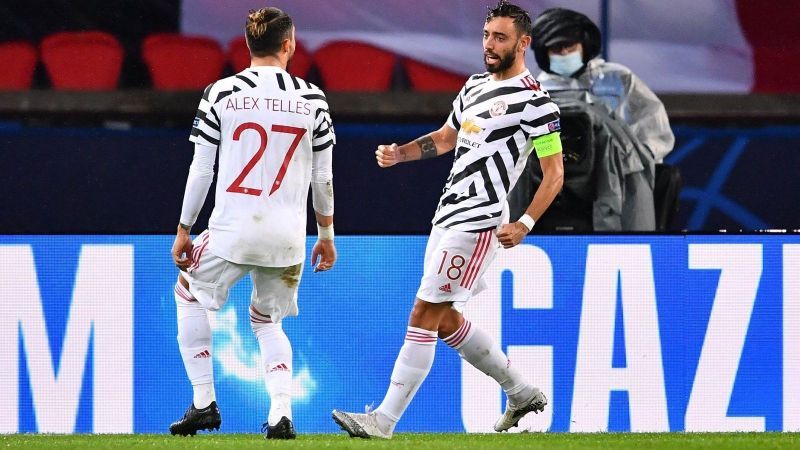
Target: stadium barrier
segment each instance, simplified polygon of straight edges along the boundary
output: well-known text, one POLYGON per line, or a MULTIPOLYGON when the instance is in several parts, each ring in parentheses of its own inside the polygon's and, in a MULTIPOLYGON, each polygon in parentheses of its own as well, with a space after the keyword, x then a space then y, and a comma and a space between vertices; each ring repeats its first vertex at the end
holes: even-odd
MULTIPOLYGON (((7 168, 0 180, 0 195, 5 213, 0 215, 0 234, 162 234, 175 232, 193 149, 188 139, 188 118, 186 126, 178 129, 148 128, 123 129, 0 126, 0 166, 7 168)), ((800 190, 789 188, 797 185, 796 167, 800 167, 800 126, 726 127, 675 126, 676 146, 665 161, 679 168, 683 179, 680 208, 673 222, 673 230, 706 231, 729 230, 800 229, 797 209, 786 206, 800 203, 800 190)), ((428 161, 401 165, 384 171, 375 164, 374 150, 379 144, 408 142, 441 126, 441 121, 425 123, 391 123, 381 124, 336 122, 337 141, 333 159, 338 234, 426 234, 442 188, 452 164, 452 153, 428 161)), ((211 209, 211 193, 194 229, 205 228, 211 209)), ((309 212, 308 233, 315 233, 313 213, 309 212)))

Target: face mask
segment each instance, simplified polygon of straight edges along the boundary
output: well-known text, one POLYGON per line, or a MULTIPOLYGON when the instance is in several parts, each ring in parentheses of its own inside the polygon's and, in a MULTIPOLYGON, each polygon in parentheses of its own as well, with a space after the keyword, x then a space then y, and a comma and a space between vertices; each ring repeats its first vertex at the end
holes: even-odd
POLYGON ((549 55, 550 65, 550 70, 555 73, 565 77, 568 77, 572 75, 583 67, 582 55, 580 51, 575 51, 564 55, 549 55))

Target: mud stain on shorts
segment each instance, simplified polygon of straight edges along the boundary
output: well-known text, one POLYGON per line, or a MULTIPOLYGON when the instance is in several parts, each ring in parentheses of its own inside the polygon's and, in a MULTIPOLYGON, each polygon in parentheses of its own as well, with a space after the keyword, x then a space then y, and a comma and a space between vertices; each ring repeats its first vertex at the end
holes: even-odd
POLYGON ((291 288, 295 288, 299 283, 302 268, 302 264, 298 264, 293 266, 287 267, 281 274, 281 280, 285 283, 287 287, 291 288))

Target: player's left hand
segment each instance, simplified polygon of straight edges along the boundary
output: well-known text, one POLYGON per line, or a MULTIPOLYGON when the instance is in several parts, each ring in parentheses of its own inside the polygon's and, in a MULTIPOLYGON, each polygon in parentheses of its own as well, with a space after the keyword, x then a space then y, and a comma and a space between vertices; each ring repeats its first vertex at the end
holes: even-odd
POLYGON ((499 241, 504 248, 511 248, 519 244, 525 237, 529 233, 527 228, 522 222, 513 222, 515 223, 505 224, 501 226, 497 233, 497 237, 499 241))
POLYGON ((337 258, 337 253, 333 240, 321 239, 316 242, 313 248, 311 258, 311 263, 314 268, 314 272, 326 271, 332 268, 337 258), (317 263, 319 259, 319 265, 317 263))

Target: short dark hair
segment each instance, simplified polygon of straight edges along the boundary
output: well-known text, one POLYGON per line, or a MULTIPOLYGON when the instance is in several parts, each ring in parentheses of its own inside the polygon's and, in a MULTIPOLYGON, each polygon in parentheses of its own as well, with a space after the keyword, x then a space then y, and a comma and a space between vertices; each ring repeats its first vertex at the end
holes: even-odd
POLYGON ((280 9, 272 7, 268 7, 257 10, 250 10, 248 16, 245 28, 245 34, 247 42, 251 55, 259 57, 273 55, 278 53, 284 40, 290 38, 293 26, 292 19, 280 9))
POLYGON ((532 21, 527 11, 516 5, 509 3, 505 0, 500 0, 496 6, 489 8, 486 19, 486 23, 497 17, 508 17, 513 19, 513 22, 518 32, 522 35, 531 35, 532 21))

